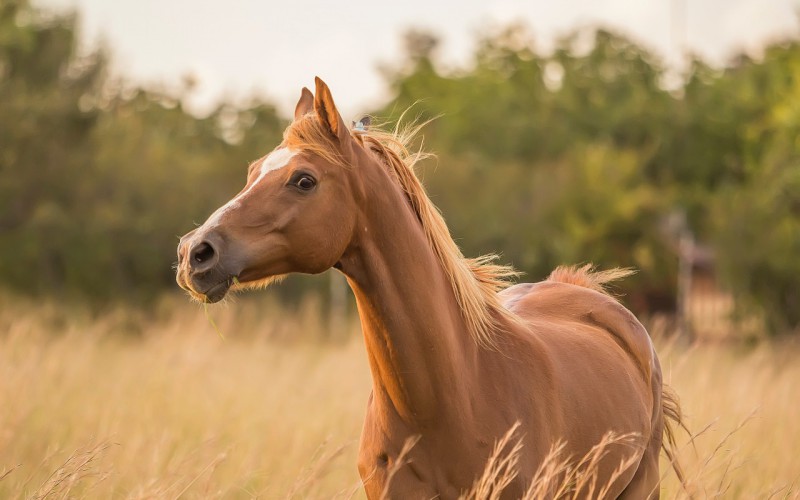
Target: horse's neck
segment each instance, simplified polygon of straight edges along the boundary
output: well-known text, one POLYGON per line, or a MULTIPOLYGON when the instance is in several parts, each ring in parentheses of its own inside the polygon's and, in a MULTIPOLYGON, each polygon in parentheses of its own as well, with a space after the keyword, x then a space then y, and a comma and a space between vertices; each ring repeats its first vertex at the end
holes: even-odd
POLYGON ((358 230, 358 247, 341 262, 356 297, 373 379, 373 403, 395 413, 407 423, 422 425, 434 417, 441 422, 460 416, 463 421, 469 411, 469 378, 473 373, 477 347, 467 332, 450 283, 427 241, 420 224, 402 195, 398 191, 383 192, 365 214, 366 221, 358 230))

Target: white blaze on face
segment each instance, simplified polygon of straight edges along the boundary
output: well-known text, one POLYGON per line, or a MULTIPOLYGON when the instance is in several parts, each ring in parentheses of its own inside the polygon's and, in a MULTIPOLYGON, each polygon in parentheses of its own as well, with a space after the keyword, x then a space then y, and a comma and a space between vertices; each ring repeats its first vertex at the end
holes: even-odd
POLYGON ((259 175, 244 191, 214 212, 208 219, 204 225, 211 226, 215 226, 219 224, 225 213, 234 208, 238 207, 244 199, 266 176, 270 172, 278 170, 287 166, 296 153, 288 148, 282 148, 274 151, 265 157, 262 161, 259 170, 259 175))

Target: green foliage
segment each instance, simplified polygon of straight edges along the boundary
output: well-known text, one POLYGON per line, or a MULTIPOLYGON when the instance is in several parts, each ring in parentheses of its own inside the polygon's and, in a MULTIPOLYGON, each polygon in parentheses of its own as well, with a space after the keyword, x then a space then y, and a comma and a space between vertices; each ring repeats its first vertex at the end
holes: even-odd
POLYGON ((716 70, 695 59, 681 87, 669 93, 663 86, 664 74, 654 56, 633 42, 607 31, 577 32, 560 40, 551 56, 537 54, 524 28, 514 26, 481 40, 472 69, 448 74, 435 70, 436 38, 416 31, 408 37, 408 62, 388 75, 397 98, 381 112, 394 115, 412 105, 425 118, 444 113, 426 132, 427 147, 441 153, 435 173, 428 176, 428 187, 468 255, 496 250, 534 278, 544 277, 556 264, 592 261, 601 266, 632 266, 641 272, 625 284, 626 301, 639 313, 674 307, 677 272, 676 240, 666 225, 673 213, 688 213, 691 231, 715 248, 721 281, 732 289, 742 305, 765 315, 774 333, 800 327, 800 246, 798 169, 800 42, 771 45, 762 62, 742 57, 726 70, 716 70))
POLYGON ((496 251, 534 278, 543 277, 558 264, 591 261, 603 266, 634 266, 641 274, 626 285, 630 302, 641 310, 670 306, 674 294, 676 262, 659 227, 662 216, 669 212, 675 193, 655 183, 651 171, 657 170, 664 131, 669 128, 674 98, 660 87, 661 71, 651 55, 628 40, 602 30, 595 33, 589 52, 577 54, 579 34, 563 39, 550 57, 536 55, 523 28, 513 27, 484 39, 478 48, 473 70, 463 74, 439 75, 431 62, 433 43, 427 52, 413 53, 408 69, 392 76, 398 97, 383 112, 404 109, 415 103, 425 117, 441 112, 445 117, 432 123, 426 135, 430 149, 442 153, 435 175, 429 177, 428 188, 446 215, 454 234, 460 237, 467 254, 496 251))
POLYGON ((179 99, 110 82, 105 76, 105 56, 102 50, 85 58, 77 56, 74 16, 46 16, 23 2, 5 3, 0 9, 0 135, 0 277, 5 285, 31 293, 77 294, 97 298, 120 296, 144 298, 175 283, 171 268, 178 236, 190 229, 192 221, 200 222, 242 186, 247 164, 278 143, 285 124, 271 106, 256 101, 246 110, 224 105, 202 120, 185 112, 179 99))
POLYGON ((64 187, 71 184, 75 172, 90 161, 91 155, 89 145, 91 132, 98 113, 79 109, 80 96, 98 91, 104 64, 102 54, 96 54, 79 61, 75 59, 74 19, 70 17, 45 18, 22 2, 6 2, 0 8, 0 148, 0 274, 8 284, 21 288, 36 288, 61 285, 67 267, 60 256, 60 244, 69 244, 76 234, 70 234, 69 206, 79 201, 64 187))
MULTIPOLYGON (((533 280, 542 278, 557 264, 592 261, 602 267, 631 266, 641 271, 624 285, 627 302, 640 313, 674 307, 677 261, 674 238, 664 224, 675 213, 686 213, 692 232, 715 249, 721 279, 734 292, 744 310, 765 317, 775 332, 800 328, 800 92, 800 42, 791 40, 768 47, 762 61, 741 57, 722 70, 696 59, 678 87, 665 90, 665 74, 656 57, 637 43, 606 30, 578 31, 560 40, 548 56, 536 51, 524 26, 513 25, 480 38, 470 67, 443 73, 436 64, 437 37, 424 32, 408 33, 406 62, 383 70, 395 98, 376 114, 393 119, 410 106, 423 118, 445 115, 426 128, 426 148, 439 154, 438 164, 424 175, 430 193, 445 214, 454 235, 467 255, 498 251, 533 280)), ((241 188, 246 165, 278 143, 285 123, 270 104, 256 101, 244 108, 223 104, 206 118, 194 117, 182 107, 191 87, 173 96, 109 80, 105 71, 108 54, 101 48, 86 56, 76 53, 75 15, 52 15, 31 7, 26 0, 0 3, 0 282, 7 287, 33 294, 79 295, 96 298, 147 297, 174 286, 171 264, 178 238, 241 188)), ((299 281, 284 289, 296 295, 314 284, 299 281)))
POLYGON ((723 78, 734 80, 746 75, 749 85, 740 87, 743 94, 763 103, 762 107, 751 112, 752 119, 741 124, 742 143, 745 153, 743 163, 746 181, 725 186, 713 199, 713 234, 717 245, 720 262, 731 285, 739 294, 743 304, 763 314, 772 331, 780 332, 800 327, 800 216, 800 41, 789 44, 774 46, 767 51, 764 62, 745 61, 723 78))

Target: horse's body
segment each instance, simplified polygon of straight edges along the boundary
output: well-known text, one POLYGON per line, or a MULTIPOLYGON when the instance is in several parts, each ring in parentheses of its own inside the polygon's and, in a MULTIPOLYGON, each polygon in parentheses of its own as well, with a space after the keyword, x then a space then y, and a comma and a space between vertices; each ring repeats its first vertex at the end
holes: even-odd
MULTIPOLYGON (((616 466, 632 455, 642 456, 635 466, 621 475, 610 489, 609 498, 647 498, 657 493, 659 456, 663 426, 658 363, 651 351, 634 353, 629 341, 639 345, 646 334, 629 312, 608 296, 570 284, 551 282, 530 287, 513 308, 526 320, 527 329, 512 329, 503 353, 476 349, 451 361, 458 367, 453 374, 439 366, 424 366, 426 373, 434 372, 453 381, 444 383, 430 414, 420 412, 407 419, 395 409, 389 397, 373 395, 369 400, 358 465, 370 498, 379 498, 390 467, 381 456, 397 457, 409 436, 422 436, 406 457, 409 462, 392 480, 392 498, 455 498, 469 486, 485 466, 493 444, 517 421, 522 422, 522 450, 518 476, 505 492, 506 498, 520 498, 555 441, 563 440, 569 455, 581 458, 609 432, 637 433, 633 447, 611 447, 598 477, 608 477, 616 466), (574 304, 589 305, 595 313, 589 313, 574 304)), ((380 385, 374 391, 385 392, 380 385)))
POLYGON ((611 446, 599 464, 596 494, 608 483, 605 495, 610 498, 658 497, 658 459, 665 424, 660 367, 646 331, 631 313, 601 290, 614 273, 591 274, 588 268, 556 270, 546 282, 514 286, 498 292, 506 269, 483 262, 463 259, 411 170, 414 161, 404 160, 381 136, 347 131, 324 83, 318 80, 316 99, 305 88, 282 146, 255 166, 243 192, 180 242, 178 283, 203 301, 218 301, 235 282, 238 287, 258 285, 287 272, 319 272, 334 266, 345 274, 356 298, 373 379, 359 452, 359 469, 369 498, 455 498, 470 488, 482 473, 495 443, 518 421, 521 445, 517 475, 504 491, 503 498, 520 498, 555 443, 564 442, 564 455, 580 459, 610 432, 631 435, 627 446, 611 446))

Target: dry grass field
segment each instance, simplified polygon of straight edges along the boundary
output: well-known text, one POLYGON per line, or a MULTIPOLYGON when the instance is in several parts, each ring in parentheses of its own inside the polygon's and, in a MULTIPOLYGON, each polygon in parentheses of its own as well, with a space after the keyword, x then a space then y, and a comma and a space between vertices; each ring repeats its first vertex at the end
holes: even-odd
MULTIPOLYGON (((216 333, 199 306, 171 297, 147 314, 122 308, 97 317, 84 310, 51 304, 36 304, 4 297, 0 297, 0 498, 362 498, 355 463, 358 438, 370 382, 365 357, 355 322, 348 340, 319 341, 325 326, 314 303, 288 312, 261 297, 209 309, 225 340, 216 333)), ((800 498, 800 347, 783 342, 752 345, 701 345, 690 348, 659 342, 665 377, 681 396, 689 427, 697 434, 693 445, 681 434, 681 458, 695 498, 800 498)), ((686 498, 672 473, 665 473, 663 498, 686 498)))

